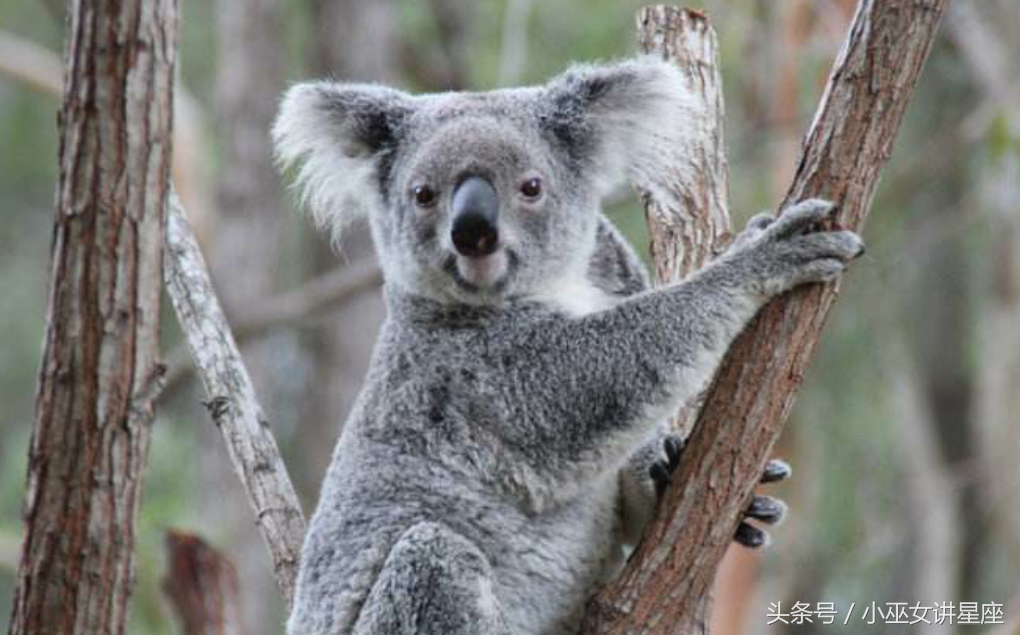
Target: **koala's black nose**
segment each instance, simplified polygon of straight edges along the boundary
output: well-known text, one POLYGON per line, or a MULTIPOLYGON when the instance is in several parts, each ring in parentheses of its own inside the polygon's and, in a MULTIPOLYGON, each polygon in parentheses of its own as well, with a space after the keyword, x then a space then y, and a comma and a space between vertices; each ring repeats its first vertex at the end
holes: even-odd
POLYGON ((498 246, 498 216, 499 200, 495 190, 489 181, 480 176, 470 176, 462 181, 455 189, 452 200, 452 223, 451 238, 457 252, 463 256, 480 257, 492 254, 498 246))

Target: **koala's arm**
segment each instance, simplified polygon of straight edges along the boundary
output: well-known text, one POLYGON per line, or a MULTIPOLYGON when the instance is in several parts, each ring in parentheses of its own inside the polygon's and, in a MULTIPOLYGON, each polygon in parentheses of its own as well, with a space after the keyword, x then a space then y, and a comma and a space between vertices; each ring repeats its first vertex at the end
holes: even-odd
POLYGON ((654 427, 697 391, 715 369, 732 340, 769 298, 802 283, 833 280, 862 249, 860 238, 850 232, 805 232, 829 215, 832 205, 810 200, 791 209, 777 220, 756 218, 727 254, 679 284, 635 295, 606 310, 579 318, 544 323, 514 343, 516 353, 507 370, 509 385, 523 392, 514 399, 519 403, 525 453, 532 479, 531 488, 556 499, 555 488, 565 495, 623 465, 631 451, 647 438, 654 427))
MULTIPOLYGON (((655 484, 651 475, 651 467, 664 458, 665 440, 670 433, 668 419, 664 419, 655 426, 648 439, 632 450, 625 463, 618 471, 619 511, 621 517, 622 539, 625 544, 634 545, 641 537, 643 529, 654 513, 658 500, 655 484)), ((646 291, 650 288, 649 276, 644 264, 608 218, 602 217, 597 231, 596 248, 589 266, 588 276, 594 285, 605 293, 622 299, 646 291)))

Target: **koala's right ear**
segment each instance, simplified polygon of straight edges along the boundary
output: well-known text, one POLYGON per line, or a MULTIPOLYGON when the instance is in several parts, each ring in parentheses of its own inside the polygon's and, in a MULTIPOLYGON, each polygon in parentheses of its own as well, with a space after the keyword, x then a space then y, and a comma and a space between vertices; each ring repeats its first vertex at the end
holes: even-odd
POLYGON ((540 123, 557 138, 573 159, 582 163, 585 172, 594 176, 594 183, 603 193, 625 179, 646 188, 654 187, 664 168, 670 164, 669 155, 682 147, 683 138, 692 133, 705 118, 676 65, 651 54, 610 65, 578 65, 546 84, 539 112, 540 123))
POLYGON ((315 82, 296 85, 285 93, 272 133, 278 160, 282 168, 298 165, 296 184, 301 193, 302 203, 310 209, 317 226, 330 229, 335 239, 350 220, 372 213, 374 207, 381 205, 380 173, 382 159, 397 145, 400 125, 413 110, 413 97, 398 90, 376 85, 315 82))

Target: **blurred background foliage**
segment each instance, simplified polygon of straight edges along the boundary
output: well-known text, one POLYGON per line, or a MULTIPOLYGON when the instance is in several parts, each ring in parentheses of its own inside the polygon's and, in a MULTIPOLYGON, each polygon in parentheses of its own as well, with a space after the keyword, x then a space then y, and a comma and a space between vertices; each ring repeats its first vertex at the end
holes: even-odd
MULTIPOLYGON (((850 603, 977 601, 1004 603, 1007 620, 1015 614, 1020 568, 1020 173, 1020 5, 1015 0, 958 0, 950 11, 882 182, 867 231, 868 255, 849 276, 778 452, 793 462, 797 476, 781 490, 793 511, 765 554, 730 553, 720 582, 718 632, 858 631, 862 625, 765 626, 768 603, 833 601, 844 612, 850 603)), ((232 319, 240 320, 286 291, 301 291, 309 281, 373 266, 364 232, 350 232, 338 255, 308 229, 272 167, 266 133, 281 90, 296 80, 316 76, 394 83, 412 90, 480 89, 542 81, 573 61, 615 58, 633 53, 633 16, 640 3, 627 0, 426 0, 181 0, 178 140, 175 176, 232 319)), ((64 4, 57 0, 0 0, 0 318, 0 630, 7 622, 21 528, 20 513, 47 288, 55 169, 57 96, 17 76, 26 40, 43 52, 61 52, 64 4)), ((731 170, 731 206, 736 223, 779 202, 794 168, 799 145, 853 10, 853 0, 703 0, 720 37, 731 170)), ((280 633, 283 614, 247 504, 207 415, 170 310, 163 333, 172 379, 158 411, 139 525, 138 582, 130 632, 158 635, 176 631, 159 583, 165 567, 162 536, 169 527, 193 530, 224 551, 239 569, 247 633, 280 633)), ((307 510, 312 510, 330 450, 359 384, 382 310, 377 288, 338 294, 324 306, 245 336, 245 355, 307 510)), ((625 192, 609 201, 613 217, 637 246, 646 249, 642 212, 632 196, 625 192)), ((908 627, 876 624, 868 632, 904 632, 908 627)), ((956 627, 925 626, 925 632, 955 632, 956 627)))

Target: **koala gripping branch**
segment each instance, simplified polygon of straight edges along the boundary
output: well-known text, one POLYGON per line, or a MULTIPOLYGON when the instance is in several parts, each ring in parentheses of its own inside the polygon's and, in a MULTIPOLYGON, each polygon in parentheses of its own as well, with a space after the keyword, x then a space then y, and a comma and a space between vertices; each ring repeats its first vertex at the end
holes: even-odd
MULTIPOLYGON (((797 290, 770 303, 733 345, 703 402, 677 474, 659 512, 624 572, 592 601, 583 632, 588 635, 701 633, 707 630, 704 606, 716 571, 743 509, 785 422, 838 289, 835 284, 797 290)), ((840 204, 839 224, 859 232, 867 215, 880 171, 887 159, 908 102, 926 60, 948 0, 861 0, 807 135, 794 179, 783 204, 817 195, 840 204)), ((651 15, 668 16, 669 12, 657 8, 651 15)), ((643 28, 665 28, 639 20, 643 28)))

